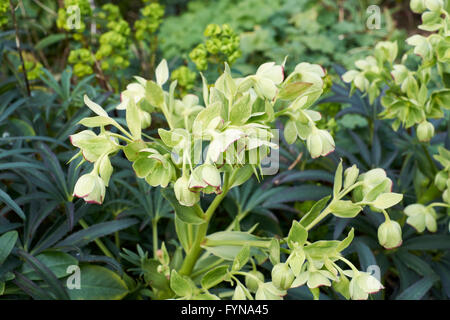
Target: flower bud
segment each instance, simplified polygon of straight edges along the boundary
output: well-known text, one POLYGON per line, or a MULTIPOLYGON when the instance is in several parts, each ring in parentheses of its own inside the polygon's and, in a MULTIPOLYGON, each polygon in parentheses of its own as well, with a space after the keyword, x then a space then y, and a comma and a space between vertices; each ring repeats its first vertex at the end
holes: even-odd
POLYGON ((443 4, 444 5, 442 0, 424 0, 426 8, 432 11, 436 11, 438 12, 443 8, 443 4))
POLYGON ((260 272, 256 270, 253 270, 247 273, 251 275, 246 275, 245 280, 245 284, 247 288, 248 288, 250 292, 255 292, 259 289, 258 288, 260 282, 257 280, 258 279, 262 282, 264 282, 264 275, 260 272), (256 280, 255 277, 257 278, 256 280))
POLYGON ((434 127, 431 123, 427 121, 424 121, 420 123, 417 128, 417 136, 419 140, 419 141, 426 142, 430 141, 431 139, 434 135, 434 127))
POLYGON ((199 193, 195 193, 189 190, 188 185, 189 187, 189 177, 184 175, 178 179, 175 183, 174 185, 174 189, 175 195, 180 204, 186 206, 192 206, 200 200, 200 195, 199 193))
POLYGON ((347 168, 344 172, 344 189, 345 189, 352 185, 356 182, 356 178, 357 179, 359 174, 359 170, 356 165, 351 166, 353 167, 347 168))
POLYGON ((446 188, 447 185, 448 175, 446 171, 443 170, 439 172, 438 173, 435 177, 435 181, 434 182, 437 188, 442 191, 446 188))
POLYGON ((310 153, 312 158, 316 158, 320 156, 325 156, 334 151, 335 147, 335 144, 333 139, 329 132, 325 130, 319 129, 314 128, 310 134, 307 138, 307 147, 310 153))
POLYGON ((423 0, 411 0, 410 5, 411 10, 416 13, 421 13, 425 11, 426 10, 425 1, 423 0))
POLYGON ((450 203, 450 193, 448 187, 443 193, 442 197, 444 201, 444 202, 449 203, 450 203))
POLYGON ((215 166, 211 164, 204 164, 195 168, 189 180, 189 189, 195 192, 201 191, 208 194, 214 192, 217 194, 221 193, 221 179, 219 170, 215 166))
POLYGON ((73 195, 77 197, 82 198, 88 203, 92 203, 101 204, 104 200, 106 189, 105 184, 102 178, 95 174, 91 173, 84 175, 80 177, 75 185, 73 195))
POLYGON ((379 226, 378 231, 378 239, 380 244, 387 249, 390 249, 398 247, 402 244, 402 231, 400 225, 396 221, 388 220, 379 226))
POLYGON ((272 281, 274 285, 281 289, 286 290, 290 288, 292 283, 294 280, 294 275, 292 271, 286 263, 278 263, 273 267, 272 272, 272 281))

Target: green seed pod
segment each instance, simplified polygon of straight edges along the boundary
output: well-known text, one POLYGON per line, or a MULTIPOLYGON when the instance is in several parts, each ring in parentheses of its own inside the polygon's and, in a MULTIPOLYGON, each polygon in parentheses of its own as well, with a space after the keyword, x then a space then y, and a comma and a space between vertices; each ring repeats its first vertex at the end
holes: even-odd
POLYGON ((276 265, 275 265, 272 270, 272 281, 274 285, 283 290, 286 290, 290 288, 292 283, 293 282, 295 277, 292 271, 286 263, 280 263, 276 265))
POLYGON ((253 270, 249 272, 248 273, 253 276, 251 276, 247 275, 245 278, 245 284, 247 288, 250 292, 256 292, 258 289, 259 284, 257 280, 253 277, 255 277, 261 281, 262 283, 264 280, 264 275, 260 272, 256 270, 253 270))

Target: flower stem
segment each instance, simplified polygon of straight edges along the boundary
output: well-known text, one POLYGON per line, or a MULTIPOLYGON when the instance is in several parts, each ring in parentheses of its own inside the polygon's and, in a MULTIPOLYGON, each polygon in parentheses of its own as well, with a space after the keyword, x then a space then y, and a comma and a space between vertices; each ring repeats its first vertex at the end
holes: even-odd
POLYGON ((225 197, 228 191, 228 179, 226 173, 224 176, 224 185, 223 192, 219 195, 217 195, 205 213, 204 218, 205 222, 199 226, 198 230, 196 234, 194 242, 191 248, 187 254, 180 270, 179 273, 183 275, 190 275, 199 257, 202 250, 201 245, 204 240, 206 236, 209 223, 215 211, 221 202, 225 197))
MULTIPOLYGON (((97 238, 97 239, 94 240, 97 245, 99 248, 107 257, 114 258, 114 256, 104 244, 101 240, 97 238)), ((89 226, 85 221, 84 219, 80 219, 79 222, 80 225, 85 229, 89 228, 89 226)))

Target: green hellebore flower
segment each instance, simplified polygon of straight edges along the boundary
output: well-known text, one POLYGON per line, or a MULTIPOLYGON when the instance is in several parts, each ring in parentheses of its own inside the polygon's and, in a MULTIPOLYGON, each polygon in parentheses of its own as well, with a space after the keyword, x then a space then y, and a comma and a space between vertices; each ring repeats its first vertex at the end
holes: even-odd
POLYGON ((336 280, 336 278, 330 271, 326 270, 319 270, 315 269, 309 269, 302 272, 298 275, 291 285, 292 288, 300 286, 306 283, 310 289, 317 288, 323 286, 331 286, 331 280, 336 280))
POLYGON ((438 12, 443 9, 444 4, 442 0, 424 0, 426 8, 432 11, 434 11, 438 12))
POLYGON ((320 156, 326 156, 330 153, 334 151, 335 147, 335 143, 332 137, 328 131, 321 129, 313 128, 312 131, 307 138, 307 147, 310 153, 312 158, 316 158, 320 156))
POLYGON ((180 204, 186 206, 192 206, 197 203, 200 199, 200 195, 199 193, 195 193, 189 190, 188 185, 189 187, 189 177, 184 175, 178 179, 175 183, 174 185, 174 189, 175 195, 180 204))
POLYGON ((140 178, 145 178, 146 182, 152 186, 160 186, 165 188, 174 177, 175 175, 175 169, 172 163, 168 158, 170 158, 170 154, 162 155, 156 150, 149 148, 140 150, 140 152, 146 152, 146 155, 140 155, 137 159, 132 166, 136 174, 140 178))
POLYGON ((247 300, 247 298, 243 288, 239 285, 237 285, 234 292, 232 299, 233 300, 247 300))
POLYGON ((258 300, 282 300, 284 295, 286 295, 286 291, 278 289, 272 282, 266 282, 268 283, 264 283, 260 284, 256 292, 255 299, 258 300))
POLYGON ((361 201, 366 198, 369 194, 372 199, 368 201, 374 201, 380 194, 385 193, 391 193, 393 183, 387 176, 385 171, 381 168, 377 168, 368 171, 365 173, 360 175, 357 181, 362 181, 362 185, 356 188, 353 192, 354 197, 357 202, 361 201), (377 192, 369 193, 378 186, 377 192), (383 184, 383 186, 379 185, 383 184))
POLYGON ((260 272, 256 270, 253 270, 247 273, 251 275, 246 275, 245 280, 245 284, 248 290, 253 293, 257 291, 259 286, 260 282, 264 282, 264 275, 260 272), (260 280, 261 281, 257 281, 255 278, 255 277, 260 280))
POLYGON ((418 125, 417 130, 417 136, 419 140, 419 141, 426 142, 430 141, 431 139, 434 135, 434 126, 429 122, 425 120, 418 125))
POLYGON ((271 273, 272 275, 272 283, 277 287, 283 290, 286 290, 290 288, 292 283, 293 282, 295 277, 292 271, 286 263, 277 263, 273 268, 271 273))
POLYGON ((443 170, 439 172, 438 173, 435 177, 435 181, 434 182, 437 188, 442 191, 446 188, 447 184, 447 182, 449 179, 448 173, 444 170, 443 170))
POLYGON ((433 54, 433 48, 427 38, 421 35, 414 35, 406 39, 407 45, 408 44, 415 47, 414 49, 414 53, 419 56, 423 58, 425 60, 429 60, 432 58, 433 54))
POLYGON ((395 41, 382 41, 378 43, 377 44, 375 48, 375 55, 380 55, 384 62, 386 60, 392 63, 395 59, 396 58, 398 53, 398 49, 397 42, 395 41))
POLYGON ((343 271, 347 275, 352 276, 352 280, 350 281, 349 288, 350 295, 351 299, 356 300, 367 300, 369 294, 375 293, 384 288, 380 282, 374 277, 368 273, 359 271, 356 274, 352 271, 343 271))
POLYGON ((402 244, 402 233, 401 226, 395 221, 387 220, 378 227, 378 240, 380 244, 387 249, 392 249, 398 247, 402 244))
POLYGON ((437 232, 437 225, 436 218, 437 218, 435 210, 431 207, 427 207, 421 204, 411 204, 404 209, 404 213, 408 216, 406 222, 413 227, 420 233, 427 229, 431 232, 437 232))
POLYGON ((277 85, 281 84, 284 78, 284 74, 283 67, 274 63, 276 62, 270 62, 262 64, 258 69, 254 77, 255 83, 254 89, 259 96, 264 97, 270 100, 274 99, 278 91, 277 85))
MULTIPOLYGON (((121 103, 115 107, 118 110, 126 110, 129 104, 130 100, 134 100, 137 105, 142 101, 145 96, 145 86, 146 80, 140 77, 136 77, 139 83, 134 83, 127 85, 127 89, 121 93, 121 103)), ((139 117, 141 120, 141 124, 142 128, 146 128, 150 126, 151 122, 151 116, 149 112, 144 111, 139 108, 139 117)), ((159 70, 160 75, 159 76, 159 81, 164 81, 164 76, 163 71, 159 70)), ((161 69, 165 69, 161 66, 162 62, 158 67, 161 69)))
POLYGON ((189 189, 194 192, 198 192, 201 191, 205 193, 214 193, 219 194, 222 192, 221 187, 221 179, 219 170, 215 166, 211 164, 204 164, 195 168, 190 177, 189 182, 189 189))
POLYGON ((112 153, 118 150, 118 144, 116 139, 110 137, 105 134, 96 135, 93 131, 89 130, 84 130, 76 134, 69 136, 69 138, 72 144, 80 149, 81 149, 84 159, 90 162, 94 162, 98 160, 102 155, 112 153))
POLYGON ((73 195, 77 197, 82 198, 88 203, 92 203, 101 204, 104 200, 106 189, 105 184, 102 178, 97 175, 93 173, 88 173, 90 174, 85 174, 79 178, 75 185, 73 195))
POLYGON ((411 0, 410 3, 410 7, 413 12, 417 13, 421 13, 425 11, 426 10, 425 1, 426 0, 411 0))

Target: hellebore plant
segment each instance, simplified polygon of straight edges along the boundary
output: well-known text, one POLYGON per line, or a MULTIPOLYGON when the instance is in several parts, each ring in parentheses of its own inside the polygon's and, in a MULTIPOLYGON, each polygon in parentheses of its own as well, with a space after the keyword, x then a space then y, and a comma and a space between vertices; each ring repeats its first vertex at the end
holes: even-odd
POLYGON ((227 63, 224 71, 213 85, 208 85, 203 77, 203 102, 196 95, 188 94, 181 99, 174 98, 176 81, 171 83, 167 92, 163 87, 169 78, 167 63, 163 60, 156 69, 156 82, 137 77, 137 83, 130 84, 122 94, 122 101, 116 108, 126 110, 127 130, 107 114, 103 108, 85 96, 85 104, 96 114, 79 122, 88 128, 99 128, 97 133, 89 129, 70 136, 72 144, 81 150, 73 159, 83 156, 82 161, 93 162, 93 171, 80 177, 73 193, 89 202, 102 203, 113 170, 109 158, 122 150, 138 176, 152 186, 159 186, 175 211, 175 227, 180 245, 184 250, 183 263, 173 264, 163 242, 155 257, 159 264, 155 272, 165 276, 153 282, 152 289, 156 298, 205 299, 219 299, 213 288, 224 282, 235 289, 229 296, 235 299, 281 299, 290 288, 306 285, 317 299, 320 286, 331 286, 348 299, 367 299, 368 295, 382 288, 381 283, 369 274, 359 270, 340 253, 353 242, 353 228, 344 240, 308 242, 308 232, 325 218, 331 215, 344 218, 354 218, 366 205, 384 214, 386 222, 380 226, 379 240, 387 249, 401 245, 401 230, 385 211, 402 200, 402 195, 391 192, 392 182, 382 169, 373 169, 361 175, 356 165, 344 170, 341 161, 335 175, 333 194, 318 201, 300 221, 293 221, 288 235, 281 239, 256 237, 251 231, 237 231, 238 220, 225 231, 208 234, 208 226, 221 202, 230 190, 244 183, 253 175, 264 175, 263 160, 279 147, 272 127, 275 119, 286 119, 285 136, 288 143, 293 143, 299 138, 305 142, 313 158, 326 155, 334 150, 334 140, 329 133, 315 126, 321 115, 310 108, 323 92, 325 71, 317 64, 299 63, 288 77, 284 77, 284 67, 271 62, 261 65, 255 74, 242 78, 233 78, 227 63), (147 136, 142 130, 151 125, 151 115, 155 112, 162 113, 167 123, 167 128, 159 128, 157 136, 147 136), (256 265, 269 258, 273 266, 270 280, 266 280, 256 265), (202 194, 214 194, 214 199, 205 210, 200 201, 202 194), (115 128, 114 132, 106 130, 106 126, 115 128))

